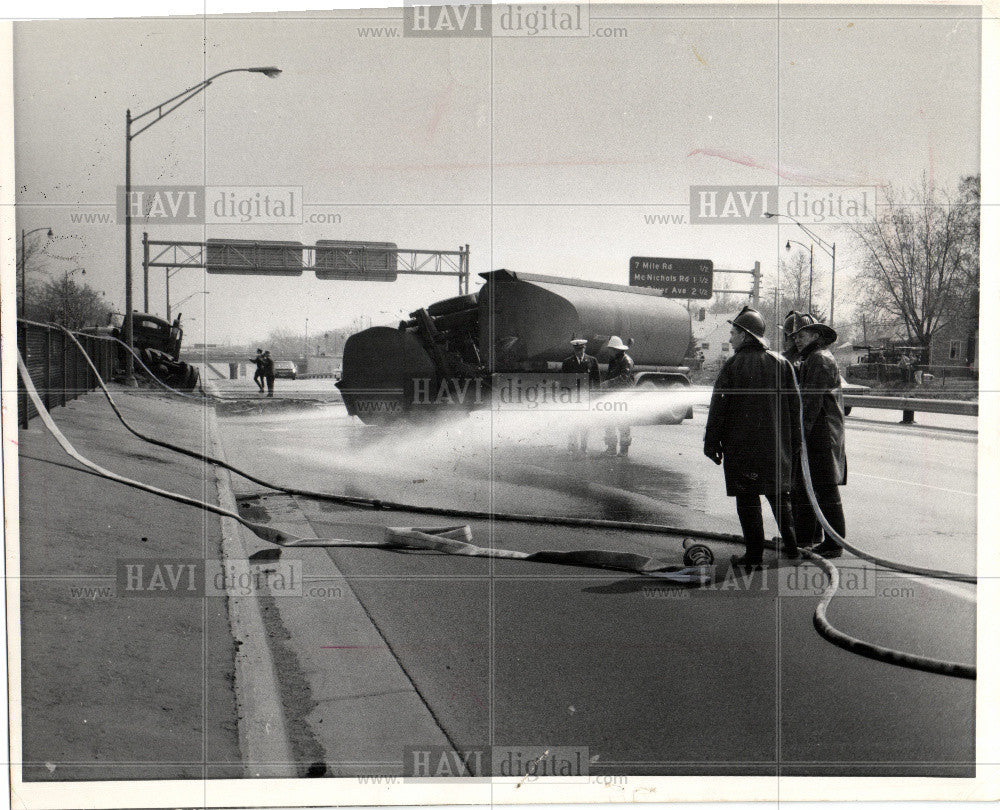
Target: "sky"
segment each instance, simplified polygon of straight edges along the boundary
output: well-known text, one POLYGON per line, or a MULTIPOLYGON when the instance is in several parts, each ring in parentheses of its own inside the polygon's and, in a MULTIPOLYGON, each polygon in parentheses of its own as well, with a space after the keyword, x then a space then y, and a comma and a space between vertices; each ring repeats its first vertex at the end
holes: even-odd
MULTIPOLYGON (((18 228, 52 227, 44 273, 84 266, 87 280, 119 311, 124 305, 124 228, 115 221, 115 191, 123 182, 125 109, 138 113, 225 68, 276 64, 283 72, 276 80, 242 72, 222 77, 200 96, 132 140, 134 185, 301 186, 305 222, 293 224, 232 223, 202 226, 135 222, 135 306, 142 308, 141 232, 154 239, 201 240, 209 238, 388 241, 406 248, 450 250, 469 243, 473 275, 497 268, 627 283, 630 256, 710 258, 717 268, 747 269, 760 260, 769 290, 787 239, 810 240, 791 223, 718 225, 653 219, 658 215, 688 215, 691 186, 915 186, 925 177, 945 187, 980 169, 980 11, 961 6, 780 6, 590 6, 589 37, 421 38, 365 35, 364 28, 400 28, 401 10, 315 12, 280 15, 20 22, 14 29, 15 141, 18 228)), ((348 325, 360 316, 382 323, 459 291, 454 277, 401 276, 393 283, 215 276, 188 267, 172 276, 171 300, 182 304, 188 342, 254 342, 276 329, 316 332, 348 325)), ((815 233, 838 246, 838 288, 847 299, 859 257, 844 225, 817 225, 815 233)), ((151 311, 165 314, 164 270, 151 270, 151 311)), ((828 290, 829 257, 816 250, 818 291, 828 290)))

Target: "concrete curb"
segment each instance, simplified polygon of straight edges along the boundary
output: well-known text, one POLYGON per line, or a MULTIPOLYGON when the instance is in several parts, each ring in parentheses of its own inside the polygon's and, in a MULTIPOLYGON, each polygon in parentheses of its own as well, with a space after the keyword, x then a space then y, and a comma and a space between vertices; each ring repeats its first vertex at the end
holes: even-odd
MULTIPOLYGON (((238 714, 237 723, 240 748, 246 777, 288 778, 297 776, 283 712, 275 667, 257 598, 252 594, 248 596, 230 595, 227 601, 231 631, 237 646, 235 665, 235 690, 238 714)), ((223 517, 221 521, 223 538, 222 551, 224 564, 246 567, 248 555, 244 528, 235 519, 223 517)), ((238 511, 228 471, 213 465, 220 506, 234 512, 238 511)), ((217 458, 226 460, 219 434, 214 408, 206 411, 206 431, 211 454, 217 458)))
MULTIPOLYGON (((282 560, 302 563, 305 598, 274 599, 281 623, 294 641, 295 656, 308 687, 308 705, 301 722, 323 751, 326 776, 403 775, 403 740, 432 749, 456 749, 402 663, 326 548, 282 548, 282 560)), ((274 500, 266 505, 273 525, 306 538, 318 537, 309 519, 294 498, 278 493, 269 493, 274 500)), ((356 515, 348 510, 343 513, 324 513, 324 518, 333 522, 356 515)), ((250 551, 269 547, 264 541, 253 538, 250 551)), ((385 532, 383 527, 373 523, 373 532, 385 532)))

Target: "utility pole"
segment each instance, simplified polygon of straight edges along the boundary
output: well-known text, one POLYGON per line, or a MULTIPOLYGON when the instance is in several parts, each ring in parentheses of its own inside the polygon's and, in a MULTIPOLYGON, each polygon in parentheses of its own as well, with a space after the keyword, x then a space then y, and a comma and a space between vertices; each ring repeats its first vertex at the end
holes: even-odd
POLYGON ((834 319, 835 286, 836 256, 836 244, 832 243, 832 255, 831 283, 830 306, 830 313, 829 324, 833 329, 834 319))
POLYGON ((47 230, 47 238, 53 239, 53 232, 51 228, 42 227, 27 231, 22 228, 21 239, 21 269, 22 273, 21 282, 21 316, 26 317, 27 308, 26 305, 27 301, 26 294, 27 289, 26 280, 27 269, 26 264, 27 255, 26 250, 26 237, 38 231, 47 230))
POLYGON ((755 261, 753 272, 752 304, 755 309, 759 309, 760 290, 761 280, 761 266, 759 261, 755 261))

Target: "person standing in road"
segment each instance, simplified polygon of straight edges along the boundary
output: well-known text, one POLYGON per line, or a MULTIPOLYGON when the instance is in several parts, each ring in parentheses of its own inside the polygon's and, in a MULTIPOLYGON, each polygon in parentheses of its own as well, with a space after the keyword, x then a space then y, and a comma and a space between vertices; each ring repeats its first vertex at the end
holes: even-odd
MULTIPOLYGON (((801 471, 799 458, 794 458, 793 463, 793 483, 792 508, 797 544, 801 549, 817 544, 823 540, 823 533, 818 521, 809 522, 809 518, 813 515, 811 505, 800 497, 801 489, 801 471), (813 532, 808 535, 803 533, 811 526, 813 532), (799 514, 803 509, 807 514, 799 514)), ((810 322, 811 316, 792 310, 787 314, 783 323, 783 355, 791 364, 797 376, 801 363, 801 357, 794 336, 795 331, 804 324, 810 322)), ((796 408, 798 403, 793 403, 796 408)))
POLYGON ((784 319, 782 332, 783 340, 782 355, 792 364, 793 368, 797 368, 800 359, 795 341, 793 335, 801 317, 800 313, 791 309, 784 319))
MULTIPOLYGON (((845 537, 846 524, 838 487, 847 483, 847 466, 843 403, 839 367, 828 347, 836 341, 838 333, 829 326, 820 322, 813 315, 804 315, 794 335, 802 360, 799 373, 799 384, 802 400, 803 423, 809 471, 816 499, 827 522, 841 537, 845 537)), ((796 531, 801 538, 808 539, 822 532, 810 502, 800 473, 795 495, 796 531)), ((843 553, 839 544, 827 536, 819 545, 812 547, 811 552, 827 558, 839 557, 843 553)))
POLYGON ((734 496, 746 546, 745 555, 731 559, 733 566, 751 570, 762 567, 765 540, 760 495, 767 499, 780 529, 784 556, 794 559, 799 557, 791 504, 794 460, 796 456, 798 430, 793 368, 786 358, 770 350, 765 337, 765 323, 759 311, 746 306, 731 322, 730 340, 734 353, 723 365, 713 391, 704 440, 704 454, 716 464, 723 464, 727 495, 734 496))
MULTIPOLYGON (((610 337, 607 348, 613 352, 609 362, 607 376, 603 387, 609 390, 627 390, 634 386, 634 363, 631 357, 626 353, 631 341, 627 345, 618 335, 610 337)), ((626 416, 621 416, 608 423, 605 430, 606 455, 613 456, 617 454, 624 457, 628 455, 631 439, 630 424, 626 416)))
POLYGON ((266 382, 267 390, 267 397, 273 397, 275 374, 275 370, 274 361, 271 357, 269 350, 265 350, 263 355, 262 368, 262 376, 266 382))
POLYGON ((256 357, 251 361, 255 363, 255 372, 253 378, 253 380, 259 389, 260 393, 264 393, 263 359, 264 355, 262 349, 258 348, 256 353, 256 357))
MULTIPOLYGON (((573 338, 570 342, 573 347, 573 354, 562 362, 561 373, 572 374, 586 374, 588 379, 588 390, 593 391, 599 389, 601 382, 600 370, 596 358, 586 353, 587 340, 583 338, 573 338)), ((588 429, 585 422, 571 429, 568 442, 570 455, 578 452, 582 455, 586 455, 588 440, 588 429)))

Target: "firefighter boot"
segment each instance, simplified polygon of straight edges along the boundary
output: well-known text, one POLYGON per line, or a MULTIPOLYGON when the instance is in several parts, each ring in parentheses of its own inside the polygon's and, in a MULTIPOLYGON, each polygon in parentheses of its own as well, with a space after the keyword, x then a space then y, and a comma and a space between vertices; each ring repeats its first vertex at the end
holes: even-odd
POLYGON ((829 559, 842 557, 843 549, 836 543, 825 538, 824 541, 809 549, 812 553, 823 558, 829 559))
POLYGON ((748 572, 759 570, 763 568, 763 560, 754 558, 747 555, 738 557, 734 555, 731 558, 731 567, 738 568, 748 572))

